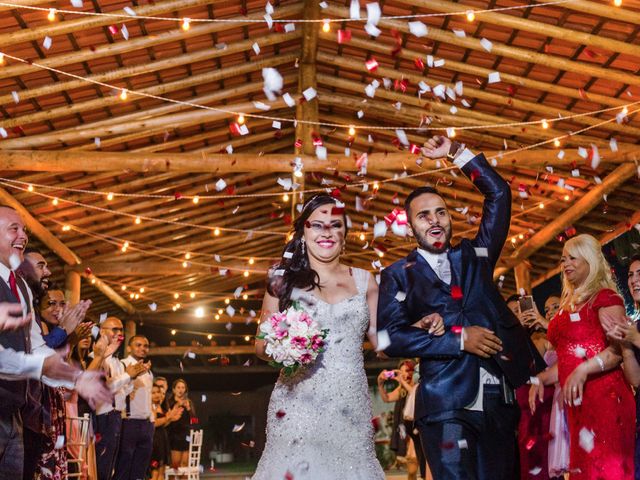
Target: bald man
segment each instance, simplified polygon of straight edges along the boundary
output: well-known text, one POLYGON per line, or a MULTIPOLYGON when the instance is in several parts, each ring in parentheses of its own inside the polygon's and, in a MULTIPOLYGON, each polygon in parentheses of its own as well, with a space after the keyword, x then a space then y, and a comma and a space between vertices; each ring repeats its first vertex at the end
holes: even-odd
MULTIPOLYGON (((94 347, 94 362, 101 364, 107 379, 107 384, 114 396, 114 402, 99 404, 96 409, 96 436, 100 439, 96 443, 96 457, 98 480, 111 480, 119 447, 123 413, 126 409, 126 398, 133 389, 133 380, 142 373, 146 371, 144 365, 139 364, 131 365, 125 368, 124 364, 117 358, 115 353, 111 354, 116 348, 103 349, 94 347)), ((120 344, 124 338, 124 328, 121 320, 116 317, 109 317, 100 324, 100 335, 109 345, 120 344)), ((97 345, 102 343, 99 338, 97 345)))

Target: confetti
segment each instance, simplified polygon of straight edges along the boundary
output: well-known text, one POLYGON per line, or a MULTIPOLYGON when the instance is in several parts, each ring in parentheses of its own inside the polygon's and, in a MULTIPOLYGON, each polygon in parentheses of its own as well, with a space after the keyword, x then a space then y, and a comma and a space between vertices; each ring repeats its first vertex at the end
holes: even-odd
POLYGON ((54 449, 58 450, 62 449, 65 443, 65 436, 63 435, 58 435, 54 446, 54 449))
POLYGON ((361 19, 360 14, 360 8, 359 1, 357 0, 351 0, 350 7, 350 19, 357 20, 361 19))
POLYGON ((365 66, 369 72, 373 72, 377 69, 379 65, 377 61, 374 57, 371 57, 371 58, 365 61, 365 66))
POLYGON ((233 327, 233 324, 230 322, 229 322, 225 324, 225 328, 227 331, 231 331, 233 327))
POLYGON ((454 29, 452 30, 455 35, 460 38, 464 38, 466 37, 466 33, 464 30, 460 30, 454 29))
POLYGON ((155 302, 148 305, 148 306, 150 310, 155 312, 157 309, 157 305, 155 302))
POLYGON ((20 101, 20 98, 18 92, 16 91, 12 91, 11 94, 14 101, 17 105, 20 101))
POLYGON ((227 187, 227 183, 222 179, 220 179, 215 183, 216 189, 217 191, 221 191, 225 189, 227 187))
POLYGON ((91 334, 94 339, 96 339, 98 336, 101 328, 96 325, 94 325, 91 329, 91 334))
POLYGON ((423 22, 419 21, 413 21, 408 23, 410 33, 419 38, 427 35, 428 31, 427 27, 423 22))
POLYGON ((595 435, 593 431, 583 427, 579 433, 579 446, 588 453, 592 451, 594 447, 594 441, 595 435))
POLYGON ((617 141, 615 138, 611 138, 609 143, 610 149, 613 152, 617 152, 618 150, 618 146, 617 141))
POLYGON ((500 74, 499 72, 490 72, 488 76, 488 83, 491 84, 498 83, 501 81, 500 74))
POLYGON ((387 225, 385 221, 380 221, 380 222, 375 223, 373 232, 374 234, 374 239, 379 237, 383 237, 386 235, 387 231, 387 225))
POLYGON ((230 305, 229 304, 226 308, 226 313, 230 316, 228 317, 233 317, 235 314, 235 309, 230 305))
POLYGON ((459 287, 461 286, 453 285, 451 287, 451 297, 455 300, 460 300, 463 298, 463 294, 462 289, 459 287))
POLYGON ((70 0, 71 5, 76 8, 82 8, 83 6, 83 1, 81 0, 70 0))
POLYGON ((540 379, 537 377, 532 376, 531 378, 530 376, 529 383, 532 385, 540 385, 540 379))
POLYGON ((480 41, 481 46, 488 52, 491 52, 493 45, 491 41, 485 38, 482 38, 480 41))
POLYGON ((243 423, 239 425, 234 425, 232 432, 235 433, 239 432, 243 430, 245 426, 245 423, 243 423))
POLYGON ((398 291, 394 298, 399 302, 403 302, 406 298, 406 293, 401 291, 398 291))
POLYGON ((468 442, 465 440, 467 439, 462 439, 458 440, 458 447, 461 449, 468 449, 468 442))
POLYGON ((381 9, 378 3, 369 3, 366 5, 367 13, 367 23, 373 25, 377 25, 380 19, 381 15, 381 9))
POLYGON ((373 37, 377 37, 381 34, 381 30, 376 27, 375 25, 368 23, 364 26, 365 30, 369 35, 373 37))
POLYGON ((316 91, 313 87, 309 87, 302 92, 303 95, 306 100, 309 101, 313 99, 317 96, 317 92, 316 91))
POLYGON ((204 403, 207 401, 207 396, 204 394, 202 394, 201 398, 201 402, 204 403))
POLYGON ((259 45, 256 41, 252 46, 252 48, 257 56, 258 55, 259 55, 261 50, 259 45))
POLYGON ((127 6, 122 9, 129 15, 132 16, 137 16, 137 13, 130 7, 127 6))
POLYGON ((488 257, 488 249, 485 247, 474 247, 474 250, 477 257, 488 257))
POLYGON ((129 32, 125 24, 122 24, 120 31, 124 39, 127 40, 129 39, 129 32))
POLYGON ((598 148, 595 144, 591 144, 591 160, 590 164, 591 168, 595 170, 598 166, 600 163, 601 158, 600 157, 598 148))
POLYGON ((286 93, 282 95, 282 98, 289 107, 294 107, 296 103, 289 93, 286 93))
POLYGON ((377 352, 382 351, 389 347, 391 344, 390 338, 388 332, 385 330, 381 330, 377 332, 377 346, 376 350, 377 352))
POLYGON ((572 322, 576 322, 581 320, 580 313, 578 312, 574 312, 570 313, 570 319, 572 322))
POLYGON ((7 132, 4 128, 0 127, 0 136, 4 137, 2 138, 7 138, 8 136, 7 132))
POLYGON ((574 349, 574 353, 576 357, 581 358, 586 358, 586 350, 585 348, 580 346, 576 346, 574 349))
POLYGON ((51 46, 52 45, 52 41, 51 37, 47 36, 46 36, 43 41, 43 47, 48 50, 51 46))
POLYGON ((541 473, 542 469, 541 467, 537 466, 528 471, 531 475, 536 476, 541 473))

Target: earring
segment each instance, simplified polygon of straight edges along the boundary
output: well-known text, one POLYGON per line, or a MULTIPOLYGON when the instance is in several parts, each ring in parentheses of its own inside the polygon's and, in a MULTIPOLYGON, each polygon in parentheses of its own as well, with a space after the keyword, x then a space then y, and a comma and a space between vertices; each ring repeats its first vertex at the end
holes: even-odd
POLYGON ((346 251, 346 242, 342 244, 342 247, 341 254, 344 255, 346 251))
POLYGON ((304 257, 305 253, 305 240, 303 239, 301 239, 301 248, 302 254, 304 257))

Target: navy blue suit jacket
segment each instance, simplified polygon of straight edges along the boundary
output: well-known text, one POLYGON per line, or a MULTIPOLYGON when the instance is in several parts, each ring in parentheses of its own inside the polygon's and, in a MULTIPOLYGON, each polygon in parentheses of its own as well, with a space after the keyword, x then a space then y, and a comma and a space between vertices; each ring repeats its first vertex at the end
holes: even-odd
POLYGON ((523 384, 544 367, 544 363, 517 318, 506 305, 492 278, 494 268, 507 237, 510 223, 511 195, 509 186, 486 161, 481 153, 467 163, 462 170, 485 196, 481 222, 477 236, 473 240, 464 239, 448 251, 452 276, 451 285, 442 282, 417 250, 382 271, 378 307, 377 322, 378 330, 386 330, 392 343, 384 352, 391 357, 419 357, 421 379, 416 398, 415 418, 460 409, 471 404, 478 393, 480 364, 496 375, 503 374, 514 389, 523 384), (493 330, 503 343, 503 350, 488 361, 461 350, 460 335, 452 332, 452 326, 482 326, 493 330), (446 332, 441 337, 411 326, 424 316, 436 312, 443 316, 446 332), (460 287, 462 298, 456 299, 451 294, 452 286, 460 287), (407 294, 403 301, 399 301, 398 291, 407 294))

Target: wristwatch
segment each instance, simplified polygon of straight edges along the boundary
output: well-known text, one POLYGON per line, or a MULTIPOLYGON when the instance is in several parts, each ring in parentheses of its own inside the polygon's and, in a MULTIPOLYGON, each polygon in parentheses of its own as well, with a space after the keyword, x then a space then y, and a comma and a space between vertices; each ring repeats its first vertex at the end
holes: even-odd
POLYGON ((452 162, 453 162, 458 155, 460 153, 464 150, 465 146, 465 145, 457 141, 452 141, 449 151, 447 155, 447 159, 452 162))

